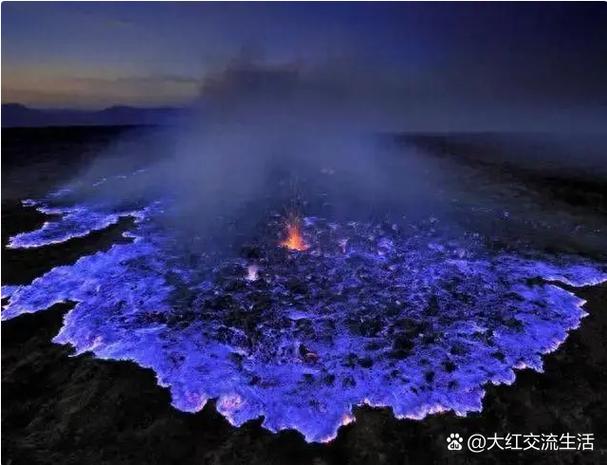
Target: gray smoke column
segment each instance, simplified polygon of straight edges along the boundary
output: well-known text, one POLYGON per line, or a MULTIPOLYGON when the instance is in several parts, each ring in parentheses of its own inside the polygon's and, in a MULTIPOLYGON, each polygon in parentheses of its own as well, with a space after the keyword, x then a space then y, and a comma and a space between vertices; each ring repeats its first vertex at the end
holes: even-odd
POLYGON ((91 179, 98 178, 109 162, 112 170, 123 170, 129 160, 153 159, 145 174, 129 184, 127 192, 110 185, 98 195, 121 202, 137 199, 170 198, 172 206, 167 217, 173 227, 182 228, 188 233, 214 230, 226 238, 225 224, 239 222, 239 233, 271 211, 283 212, 292 208, 303 209, 302 213, 349 217, 376 214, 379 206, 388 207, 402 216, 423 206, 423 214, 427 213, 434 193, 447 178, 433 162, 419 157, 413 148, 397 147, 391 138, 381 135, 400 127, 402 114, 390 100, 389 82, 357 71, 356 67, 336 68, 275 67, 236 62, 208 77, 202 82, 200 97, 177 126, 163 129, 151 139, 122 143, 111 157, 107 155, 87 173, 91 179))

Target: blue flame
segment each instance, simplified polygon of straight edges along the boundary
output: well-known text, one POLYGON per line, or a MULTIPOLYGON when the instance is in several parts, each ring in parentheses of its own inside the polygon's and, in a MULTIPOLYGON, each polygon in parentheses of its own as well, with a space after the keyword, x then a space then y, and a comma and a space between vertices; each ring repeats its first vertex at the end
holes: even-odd
POLYGON ((280 249, 275 237, 260 238, 256 258, 228 257, 218 265, 203 254, 193 262, 183 243, 157 224, 164 213, 160 202, 137 210, 113 211, 88 204, 57 207, 31 202, 42 212, 60 215, 36 231, 20 234, 11 239, 10 247, 41 247, 86 235, 116 222, 121 216, 132 216, 135 222, 131 243, 114 245, 108 251, 82 257, 72 265, 57 267, 25 286, 3 286, 3 297, 11 297, 2 314, 3 320, 46 309, 58 302, 75 302, 53 342, 73 345, 76 353, 91 352, 103 360, 130 360, 155 371, 159 384, 170 389, 174 407, 187 412, 198 412, 210 398, 217 398, 217 409, 235 426, 263 415, 263 426, 272 431, 296 428, 308 441, 323 442, 334 438, 340 426, 353 421, 352 406, 364 404, 391 407, 398 418, 420 419, 429 414, 452 410, 459 415, 481 410, 485 383, 513 383, 516 369, 528 367, 542 371, 542 355, 555 350, 584 317, 583 300, 559 286, 556 281, 577 287, 607 280, 607 276, 598 265, 575 257, 524 257, 509 253, 489 252, 475 235, 452 236, 437 234, 422 225, 406 232, 396 227, 353 222, 339 225, 320 218, 305 218, 304 233, 311 249, 302 253, 280 249), (256 266, 256 279, 248 279, 247 266, 256 266))

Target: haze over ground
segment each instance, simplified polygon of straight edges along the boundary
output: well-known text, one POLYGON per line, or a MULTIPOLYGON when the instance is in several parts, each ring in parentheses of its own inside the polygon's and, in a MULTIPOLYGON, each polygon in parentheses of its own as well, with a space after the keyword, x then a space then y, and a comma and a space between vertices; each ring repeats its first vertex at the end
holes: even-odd
POLYGON ((35 108, 73 108, 93 111, 117 105, 144 107, 186 107, 201 96, 201 82, 239 59, 280 70, 323 70, 336 78, 337 88, 366 89, 370 102, 400 111, 402 131, 502 130, 600 132, 607 122, 607 61, 607 7, 603 4, 472 4, 289 4, 117 3, 2 3, 2 103, 19 103, 35 108))

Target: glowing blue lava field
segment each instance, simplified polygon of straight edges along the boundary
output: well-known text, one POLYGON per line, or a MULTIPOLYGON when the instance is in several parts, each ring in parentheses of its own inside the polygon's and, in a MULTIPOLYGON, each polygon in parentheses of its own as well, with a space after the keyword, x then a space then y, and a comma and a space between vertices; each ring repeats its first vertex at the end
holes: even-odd
POLYGON ((335 437, 340 426, 354 421, 353 405, 389 406, 397 418, 420 419, 439 412, 454 411, 458 416, 481 410, 485 384, 514 383, 517 369, 530 368, 542 372, 542 356, 558 348, 585 316, 581 301, 569 289, 607 281, 605 266, 577 256, 492 250, 478 233, 456 233, 434 218, 401 224, 382 222, 338 221, 313 216, 301 217, 301 233, 306 250, 292 250, 281 245, 286 231, 283 215, 269 215, 255 237, 231 255, 195 254, 162 222, 169 201, 161 199, 140 207, 120 210, 91 202, 73 203, 60 192, 39 201, 29 200, 23 204, 53 216, 39 229, 12 237, 10 248, 48 247, 111 225, 126 217, 133 218, 133 228, 124 236, 131 241, 114 245, 107 251, 84 256, 71 265, 57 267, 24 286, 3 286, 3 297, 9 297, 2 314, 3 320, 47 309, 58 302, 74 302, 53 342, 74 346, 76 354, 91 352, 100 359, 132 361, 155 372, 158 384, 170 390, 174 408, 189 412, 200 411, 209 399, 216 399, 217 410, 236 426, 263 416, 263 426, 272 431, 295 428, 310 442, 326 442, 335 437))

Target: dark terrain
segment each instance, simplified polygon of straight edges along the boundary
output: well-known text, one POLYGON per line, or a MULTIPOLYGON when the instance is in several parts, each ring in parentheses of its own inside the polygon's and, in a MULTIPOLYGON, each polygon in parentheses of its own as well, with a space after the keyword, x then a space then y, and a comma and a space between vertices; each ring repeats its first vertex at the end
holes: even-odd
MULTIPOLYGON (((520 370, 513 386, 488 386, 483 412, 459 419, 453 413, 430 416, 422 421, 396 420, 388 409, 357 408, 355 423, 342 428, 337 439, 327 445, 308 444, 294 431, 273 434, 259 427, 259 420, 234 429, 209 403, 200 414, 186 414, 171 407, 168 391, 156 385, 153 372, 131 363, 99 361, 90 356, 70 357, 70 348, 50 343, 69 304, 2 323, 2 452, 5 464, 203 464, 345 464, 495 463, 598 464, 607 462, 607 284, 575 290, 576 294, 588 301, 585 308, 589 315, 557 351, 545 357, 545 373, 520 370), (466 437, 474 433, 595 433, 594 452, 522 452, 494 451, 477 454, 447 451, 446 436, 455 432, 466 437)), ((42 195, 117 138, 138 128, 111 127, 105 128, 3 129, 2 243, 4 247, 11 235, 37 227, 44 221, 43 216, 19 204, 20 199, 42 195)), ((604 176, 595 170, 554 171, 536 164, 526 165, 509 161, 498 152, 505 145, 500 137, 485 134, 461 136, 429 135, 403 136, 437 156, 462 155, 462 162, 486 171, 488 182, 520 182, 555 208, 589 211, 594 217, 605 218, 607 187, 604 176)), ((108 248, 128 226, 127 222, 61 245, 29 250, 2 249, 3 284, 25 283, 56 265, 71 263, 85 253, 108 248)), ((571 238, 563 248, 602 258, 600 242, 593 245, 585 236, 565 235, 571 238)), ((554 241, 566 242, 560 235, 554 241)))
POLYGON ((180 117, 183 112, 181 109, 168 107, 152 108, 140 108, 125 106, 113 106, 102 110, 94 111, 63 109, 33 109, 17 103, 13 104, 2 104, 2 127, 7 128, 61 126, 106 126, 129 125, 154 125, 174 121, 180 117))

